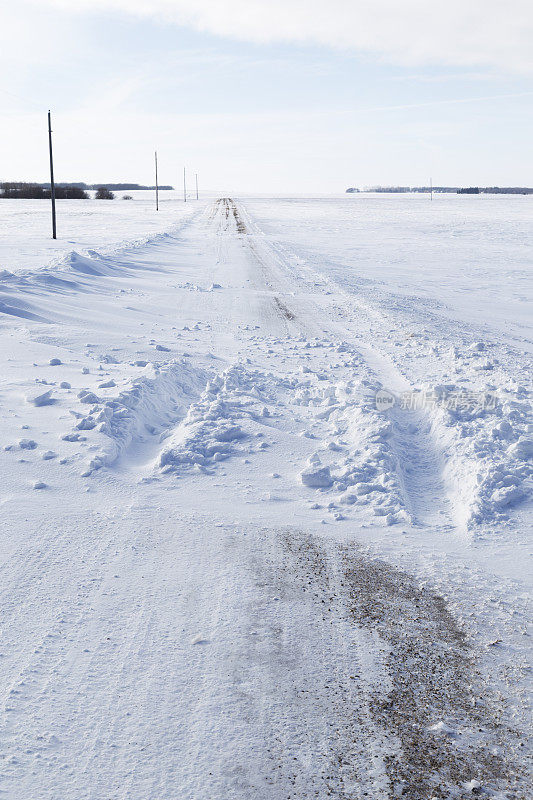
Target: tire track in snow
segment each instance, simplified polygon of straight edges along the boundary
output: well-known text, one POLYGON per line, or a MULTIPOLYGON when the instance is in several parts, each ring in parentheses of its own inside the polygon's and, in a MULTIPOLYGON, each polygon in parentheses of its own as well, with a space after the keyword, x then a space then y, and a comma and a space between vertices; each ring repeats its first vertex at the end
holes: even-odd
MULTIPOLYGON (((415 524, 423 526, 434 526, 444 530, 458 529, 460 512, 454 508, 455 495, 454 488, 444 480, 443 472, 445 455, 433 429, 434 421, 423 411, 414 412, 404 411, 397 406, 387 413, 392 423, 389 443, 398 465, 398 475, 405 497, 405 505, 415 524)), ((307 314, 315 320, 320 319, 324 328, 337 339, 349 341, 367 363, 369 369, 386 390, 395 392, 408 391, 412 388, 387 355, 381 352, 375 342, 362 342, 358 331, 341 324, 325 303, 319 308, 320 295, 316 292, 312 301, 308 301, 307 314)), ((275 244, 262 242, 261 257, 257 256, 257 245, 253 244, 260 235, 260 229, 248 220, 246 225, 242 222, 242 231, 247 233, 252 242, 250 246, 263 269, 268 269, 267 265, 276 262, 276 269, 284 272, 286 281, 294 280, 284 254, 275 244)), ((239 221, 246 218, 245 210, 235 206, 234 212, 239 221)), ((306 318, 300 313, 296 319, 305 330, 306 318)), ((293 294, 298 294, 299 286, 295 283, 293 294)), ((373 314, 379 316, 378 312, 372 310, 373 314)), ((274 302, 281 304, 276 297, 274 302)))
MULTIPOLYGON (((453 488, 446 484, 443 475, 445 456, 434 429, 434 421, 424 409, 416 410, 402 409, 397 399, 395 405, 387 411, 380 412, 385 419, 390 419, 392 432, 390 446, 396 457, 399 475, 405 495, 406 504, 414 523, 423 526, 432 526, 442 529, 458 528, 458 521, 454 508, 453 488)), ((359 350, 368 365, 385 390, 398 396, 403 393, 412 393, 413 389, 388 356, 383 353, 374 345, 355 343, 355 347, 359 350)))
POLYGON ((227 201, 230 213, 233 217, 237 234, 243 238, 243 243, 255 268, 259 268, 264 286, 271 296, 273 307, 283 324, 283 333, 299 332, 308 333, 312 330, 316 330, 310 319, 300 318, 287 301, 288 290, 285 277, 280 270, 273 270, 273 260, 271 252, 260 249, 255 236, 250 227, 242 206, 236 204, 230 197, 227 201), (283 290, 283 297, 279 296, 280 290, 283 290))

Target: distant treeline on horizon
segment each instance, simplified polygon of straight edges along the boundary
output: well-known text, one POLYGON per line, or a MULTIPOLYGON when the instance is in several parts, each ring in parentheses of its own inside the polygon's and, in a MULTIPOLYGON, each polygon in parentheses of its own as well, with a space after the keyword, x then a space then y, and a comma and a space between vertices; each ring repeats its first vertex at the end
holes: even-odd
MULTIPOLYGON (((56 199, 88 199, 87 190, 96 190, 103 187, 110 191, 155 190, 156 186, 148 186, 132 183, 105 183, 87 184, 83 182, 57 182, 55 186, 56 199)), ((47 199, 51 197, 51 185, 48 181, 44 183, 30 182, 1 182, 0 187, 0 198, 47 199)), ((160 185, 159 190, 173 190, 174 186, 166 185, 160 185)))
MULTIPOLYGON (((113 191, 122 191, 127 190, 131 191, 140 190, 155 190, 155 185, 142 185, 135 183, 108 183, 104 182, 88 184, 82 182, 70 183, 65 183, 61 182, 54 185, 61 187, 75 187, 87 190, 96 190, 101 187, 105 187, 113 191)), ((170 185, 160 185, 157 187, 161 190, 172 190, 175 188, 170 185)), ((45 188, 50 189, 51 187, 50 183, 37 184, 45 188)))
POLYGON ((439 193, 476 194, 486 193, 491 194, 533 194, 533 188, 527 187, 457 187, 435 186, 431 187, 427 186, 419 187, 389 186, 391 187, 376 186, 361 189, 352 187, 346 190, 347 193, 371 192, 382 193, 431 193, 429 192, 439 193))

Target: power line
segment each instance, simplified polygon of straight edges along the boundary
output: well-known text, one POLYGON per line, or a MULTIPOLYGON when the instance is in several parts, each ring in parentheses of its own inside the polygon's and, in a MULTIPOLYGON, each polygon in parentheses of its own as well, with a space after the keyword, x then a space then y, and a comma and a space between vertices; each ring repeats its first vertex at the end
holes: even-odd
POLYGON ((35 110, 39 111, 41 114, 45 107, 43 103, 40 105, 29 99, 10 91, 0 88, 0 92, 22 101, 22 102, 33 106, 35 110))

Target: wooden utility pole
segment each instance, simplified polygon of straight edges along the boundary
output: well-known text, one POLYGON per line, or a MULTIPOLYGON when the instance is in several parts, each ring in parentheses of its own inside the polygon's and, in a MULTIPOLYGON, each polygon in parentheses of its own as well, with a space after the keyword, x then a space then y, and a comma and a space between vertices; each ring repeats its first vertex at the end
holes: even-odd
POLYGON ((48 126, 49 148, 50 170, 51 192, 52 218, 52 235, 53 239, 56 239, 56 222, 55 189, 53 162, 52 136, 51 121, 51 114, 48 110, 48 126))
POLYGON ((197 201, 199 199, 198 180, 198 175, 199 174, 195 173, 196 191, 196 197, 197 201))
POLYGON ((157 151, 155 151, 155 178, 156 206, 156 211, 160 210, 159 209, 158 196, 159 189, 158 184, 158 170, 157 151))
POLYGON ((183 178, 184 198, 184 202, 187 202, 186 182, 186 169, 184 166, 183 173, 183 178))

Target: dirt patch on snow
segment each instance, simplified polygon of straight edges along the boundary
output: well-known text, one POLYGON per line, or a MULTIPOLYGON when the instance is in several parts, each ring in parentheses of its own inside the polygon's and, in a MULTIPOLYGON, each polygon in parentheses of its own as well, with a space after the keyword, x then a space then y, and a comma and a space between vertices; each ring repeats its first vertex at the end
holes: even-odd
POLYGON ((392 682, 392 690, 385 697, 374 697, 371 704, 373 717, 379 725, 397 735, 401 746, 397 754, 386 758, 387 771, 396 795, 411 800, 426 798, 467 798, 478 792, 490 797, 494 792, 511 791, 508 797, 527 798, 508 752, 510 745, 518 743, 516 735, 498 719, 502 712, 483 685, 476 669, 476 657, 468 645, 465 633, 457 624, 442 598, 418 586, 414 578, 381 561, 368 561, 348 550, 344 554, 344 571, 349 601, 349 612, 356 623, 376 631, 390 646, 387 668, 392 682), (481 787, 470 785, 472 780, 480 782, 481 787))
POLYGON ((284 318, 290 321, 294 320, 296 318, 294 313, 277 297, 274 297, 275 304, 281 313, 284 318))
POLYGON ((233 200, 230 198, 227 202, 232 211, 235 221, 238 233, 242 235, 248 234, 248 230, 238 211, 237 207, 233 200))
MULTIPOLYGON (((388 676, 383 686, 371 688, 364 702, 383 744, 381 753, 390 785, 388 797, 401 797, 407 800, 465 800, 477 795, 502 799, 525 800, 529 796, 526 777, 515 764, 514 754, 522 745, 517 734, 504 722, 505 710, 483 683, 476 665, 476 654, 469 645, 466 635, 449 611, 443 598, 420 586, 412 576, 384 562, 365 558, 354 546, 340 547, 294 531, 283 533, 283 545, 298 562, 294 566, 300 574, 302 590, 316 594, 326 615, 345 614, 359 628, 380 639, 383 646, 382 666, 388 676)), ((373 681, 359 681, 360 665, 354 665, 353 688, 362 693, 373 681)), ((352 747, 346 742, 345 753, 351 753, 352 747)))

